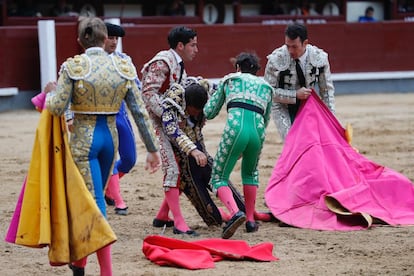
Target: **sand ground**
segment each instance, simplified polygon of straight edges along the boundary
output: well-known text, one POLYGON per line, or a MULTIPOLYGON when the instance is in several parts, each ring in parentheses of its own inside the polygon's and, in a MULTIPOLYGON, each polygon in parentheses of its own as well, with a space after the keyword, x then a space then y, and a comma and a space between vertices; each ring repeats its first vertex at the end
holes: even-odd
MULTIPOLYGON (((274 223, 261 223, 259 231, 255 233, 246 233, 242 226, 232 238, 245 240, 251 245, 263 242, 272 242, 274 246, 274 255, 278 257, 279 261, 267 263, 244 261, 236 262, 226 261, 218 262, 214 269, 192 271, 176 268, 158 266, 147 260, 141 251, 142 241, 149 234, 159 234, 160 230, 151 226, 151 222, 157 211, 163 196, 161 185, 161 172, 150 176, 143 168, 144 147, 137 137, 139 161, 131 172, 122 178, 121 187, 130 212, 127 216, 117 216, 110 207, 108 218, 119 240, 113 245, 113 259, 114 275, 237 275, 241 276, 262 275, 412 275, 414 270, 414 227, 401 227, 379 226, 368 230, 348 232, 331 232, 279 227, 274 223)), ((351 123, 354 130, 353 145, 372 161, 394 169, 414 181, 414 93, 397 94, 337 95, 337 115, 342 124, 351 123)), ((0 170, 0 231, 3 240, 7 229, 29 164, 35 131, 40 114, 33 110, 20 110, 10 112, 0 113, 0 152, 2 163, 0 170)), ((48 262, 47 249, 33 249, 0 242, 0 275, 71 275, 71 271, 66 267, 51 267, 48 262)), ((260 164, 261 185, 259 191, 257 205, 257 210, 267 210, 264 206, 263 193, 274 165, 282 149, 282 144, 272 121, 268 128, 268 132, 260 164)), ((201 238, 220 237, 221 228, 206 226, 184 195, 181 200, 183 211, 189 225, 201 234, 201 238)), ((214 155, 224 124, 224 112, 220 117, 208 122, 205 132, 208 150, 214 155)), ((89 258, 86 275, 100 275, 95 255, 89 258)), ((240 184, 239 166, 232 176, 233 183, 240 184)), ((169 237, 181 238, 168 229, 164 234, 169 237)))

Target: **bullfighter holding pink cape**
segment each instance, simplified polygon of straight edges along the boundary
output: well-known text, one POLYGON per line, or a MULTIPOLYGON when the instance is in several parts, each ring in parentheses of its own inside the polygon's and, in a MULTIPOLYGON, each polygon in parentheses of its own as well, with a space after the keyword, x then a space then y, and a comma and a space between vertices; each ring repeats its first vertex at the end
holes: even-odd
POLYGON ((376 223, 385 223, 393 226, 414 224, 414 185, 407 177, 391 169, 372 162, 355 150, 346 139, 345 130, 313 90, 311 97, 302 103, 298 114, 288 134, 281 154, 277 161, 265 191, 265 200, 268 207, 276 218, 285 223, 292 226, 320 230, 336 230, 343 231, 365 229, 376 223))

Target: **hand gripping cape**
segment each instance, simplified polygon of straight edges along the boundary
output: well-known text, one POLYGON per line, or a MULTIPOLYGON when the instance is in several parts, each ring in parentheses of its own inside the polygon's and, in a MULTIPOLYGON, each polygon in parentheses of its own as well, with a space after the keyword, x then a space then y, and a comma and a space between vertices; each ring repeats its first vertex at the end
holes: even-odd
POLYGON ((49 247, 48 257, 51 265, 63 265, 80 259, 93 253, 99 249, 116 241, 116 236, 98 208, 71 156, 65 124, 63 118, 52 116, 47 110, 43 110, 37 129, 29 170, 21 191, 5 240, 11 243, 36 248, 49 247))
POLYGON ((414 185, 407 177, 389 168, 377 164, 369 160, 360 154, 347 142, 345 131, 336 118, 313 91, 307 101, 303 101, 294 123, 287 136, 281 155, 277 161, 265 191, 265 200, 268 207, 276 218, 289 225, 296 227, 323 230, 338 230, 342 231, 364 229, 376 223, 385 223, 393 226, 414 224, 414 185))

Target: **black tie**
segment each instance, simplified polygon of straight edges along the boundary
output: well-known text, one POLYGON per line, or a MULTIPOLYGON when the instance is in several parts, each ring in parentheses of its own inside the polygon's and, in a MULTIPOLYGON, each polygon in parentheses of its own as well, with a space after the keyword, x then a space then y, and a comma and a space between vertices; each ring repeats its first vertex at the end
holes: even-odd
POLYGON ((300 86, 302 87, 306 87, 306 83, 303 71, 302 70, 300 63, 300 60, 298 59, 294 60, 296 61, 296 69, 297 77, 299 81, 300 86))
MULTIPOLYGON (((303 71, 300 64, 300 60, 298 59, 295 60, 296 64, 296 68, 297 78, 301 87, 306 87, 306 83, 303 71)), ((300 105, 300 101, 298 98, 296 101, 296 104, 289 104, 288 107, 291 122, 292 124, 294 120, 298 111, 300 105)))
POLYGON ((184 62, 182 61, 178 64, 180 64, 180 74, 178 83, 181 83, 182 78, 184 70, 184 62))

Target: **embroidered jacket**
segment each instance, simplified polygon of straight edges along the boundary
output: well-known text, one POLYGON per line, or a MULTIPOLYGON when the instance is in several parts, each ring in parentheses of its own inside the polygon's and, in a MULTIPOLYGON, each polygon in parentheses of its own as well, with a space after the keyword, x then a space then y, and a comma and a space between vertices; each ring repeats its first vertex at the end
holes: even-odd
POLYGON ((261 78, 248 73, 231 73, 227 75, 220 81, 216 92, 214 92, 204 108, 204 112, 208 120, 217 116, 225 103, 227 105, 231 102, 243 103, 255 106, 263 111, 263 114, 265 126, 267 126, 270 115, 270 108, 272 101, 272 96, 273 90, 271 86, 261 78))
POLYGON ((48 94, 46 100, 46 105, 49 111, 54 115, 61 116, 69 107, 72 112, 81 114, 112 115, 118 114, 123 99, 125 100, 137 125, 141 136, 149 152, 157 151, 155 135, 146 109, 138 88, 135 82, 137 76, 135 68, 130 59, 120 57, 116 55, 108 55, 101 47, 93 47, 86 50, 84 54, 78 55, 67 59, 62 65, 59 74, 57 90, 48 94))
MULTIPOLYGON (((144 101, 148 110, 153 113, 158 117, 160 117, 162 113, 161 105, 161 97, 170 86, 173 83, 175 83, 179 81, 181 67, 177 61, 173 48, 168 50, 165 50, 158 53, 148 62, 144 65, 141 71, 142 74, 143 96, 144 101)), ((185 80, 187 75, 185 69, 181 80, 185 80)))
MULTIPOLYGON (((274 121, 283 140, 284 140, 291 125, 287 104, 296 104, 296 92, 299 87, 295 66, 295 61, 291 58, 286 45, 274 50, 271 54, 267 56, 268 60, 265 70, 264 78, 274 89, 274 93, 272 109, 274 121)), ((330 110, 335 113, 334 87, 331 74, 328 54, 324 51, 313 45, 307 45, 306 50, 307 56, 304 73, 307 88, 314 88, 319 94, 321 98, 330 110)))
MULTIPOLYGON (((132 63, 131 57, 126 54, 118 51, 114 51, 114 52, 109 55, 115 55, 123 59, 125 59, 132 63)), ((74 118, 74 114, 70 108, 70 104, 64 114, 66 122, 67 121, 69 121, 73 119, 74 118)), ((141 83, 138 77, 136 77, 135 80, 134 80, 139 90, 141 91, 142 88, 141 83)), ((120 113, 122 109, 125 112, 126 112, 125 107, 125 104, 122 104, 120 109, 120 113)), ((78 58, 76 55, 75 58, 78 58)), ((135 67, 132 69, 135 70, 135 67)), ((69 60, 71 60, 70 58, 69 60)))
POLYGON ((189 156, 191 151, 197 148, 196 143, 204 142, 201 130, 204 123, 202 116, 199 118, 191 118, 186 112, 185 91, 182 85, 175 83, 171 85, 170 90, 167 90, 161 103, 163 111, 162 116, 162 122, 163 128, 169 139, 175 148, 189 156))

